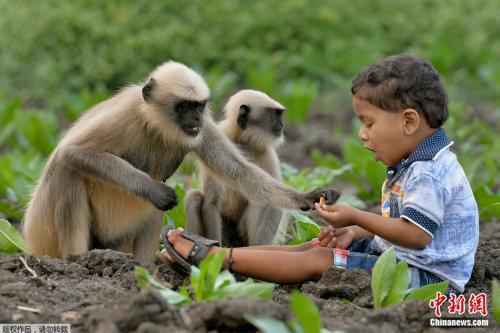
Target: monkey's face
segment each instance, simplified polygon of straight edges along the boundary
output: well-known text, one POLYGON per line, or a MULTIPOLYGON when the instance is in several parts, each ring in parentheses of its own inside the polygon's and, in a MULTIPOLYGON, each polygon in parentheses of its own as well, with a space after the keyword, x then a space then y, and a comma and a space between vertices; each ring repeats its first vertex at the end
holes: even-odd
POLYGON ((283 118, 284 108, 267 107, 259 108, 242 105, 240 108, 240 112, 238 118, 238 125, 243 131, 252 132, 258 132, 265 135, 270 135, 274 138, 278 138, 282 136, 284 127, 283 118))
POLYGON ((205 111, 206 105, 206 101, 181 100, 175 103, 174 110, 174 120, 176 124, 180 127, 185 134, 192 137, 196 137, 199 133, 203 125, 203 116, 205 111))
MULTIPOLYGON (((210 95, 209 89, 202 77, 192 70, 184 65, 174 62, 167 62, 156 69, 150 76, 147 82, 142 89, 143 100, 150 106, 151 116, 155 118, 155 123, 160 124, 160 130, 166 133, 168 139, 175 139, 178 135, 170 133, 173 128, 189 137, 197 137, 202 127, 206 105, 210 95)), ((180 138, 182 141, 186 138, 180 138)))
POLYGON ((268 111, 268 112, 270 120, 270 130, 272 134, 276 137, 280 137, 283 133, 284 126, 283 119, 283 114, 285 111, 285 109, 277 108, 273 108, 269 110, 268 111))

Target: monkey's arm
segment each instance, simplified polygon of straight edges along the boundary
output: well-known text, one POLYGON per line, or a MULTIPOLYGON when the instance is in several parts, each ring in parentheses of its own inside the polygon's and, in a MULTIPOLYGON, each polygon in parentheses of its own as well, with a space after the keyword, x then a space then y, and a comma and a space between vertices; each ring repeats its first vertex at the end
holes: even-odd
POLYGON ((202 137, 199 145, 194 148, 194 151, 210 171, 227 185, 240 192, 251 201, 261 205, 269 204, 275 207, 306 210, 313 208, 313 201, 319 201, 320 193, 313 192, 309 193, 301 193, 283 185, 263 170, 246 160, 231 141, 218 130, 211 119, 206 119, 202 131, 202 137))
POLYGON ((174 190, 164 184, 153 179, 147 174, 131 165, 129 162, 117 156, 107 152, 97 152, 74 145, 62 146, 56 156, 65 165, 87 175, 97 178, 101 180, 110 182, 122 187, 128 191, 137 195, 151 202, 160 210, 167 210, 173 207, 177 204, 177 198, 174 190))

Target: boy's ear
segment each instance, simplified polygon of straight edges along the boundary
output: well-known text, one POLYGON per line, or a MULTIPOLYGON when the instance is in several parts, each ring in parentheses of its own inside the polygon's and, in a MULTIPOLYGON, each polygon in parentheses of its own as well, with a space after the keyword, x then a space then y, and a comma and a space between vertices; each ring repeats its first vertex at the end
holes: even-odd
POLYGON ((408 108, 403 111, 403 128, 404 134, 409 135, 413 135, 419 128, 423 120, 420 114, 414 109, 408 108))

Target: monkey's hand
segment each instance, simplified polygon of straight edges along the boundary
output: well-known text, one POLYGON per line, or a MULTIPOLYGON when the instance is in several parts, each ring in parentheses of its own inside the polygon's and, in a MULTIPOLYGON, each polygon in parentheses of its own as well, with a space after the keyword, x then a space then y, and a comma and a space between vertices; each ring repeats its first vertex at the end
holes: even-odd
POLYGON ((332 204, 336 202, 340 196, 340 193, 332 188, 320 188, 309 192, 305 194, 304 202, 300 209, 304 211, 311 210, 314 208, 314 203, 319 203, 321 198, 323 198, 326 204, 332 204))
POLYGON ((155 182, 155 185, 149 194, 149 199, 159 210, 166 211, 171 209, 177 205, 178 201, 176 193, 174 189, 160 182, 155 182))

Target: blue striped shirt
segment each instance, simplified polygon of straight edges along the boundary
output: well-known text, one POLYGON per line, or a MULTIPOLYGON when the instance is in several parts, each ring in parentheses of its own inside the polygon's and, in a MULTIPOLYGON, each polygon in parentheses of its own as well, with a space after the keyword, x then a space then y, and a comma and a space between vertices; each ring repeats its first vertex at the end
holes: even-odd
POLYGON ((401 218, 415 225, 431 236, 432 240, 425 248, 418 250, 397 246, 375 235, 373 243, 378 250, 383 251, 394 245, 397 257, 416 267, 430 272, 441 278, 449 281, 451 286, 462 292, 472 273, 479 237, 479 221, 477 204, 467 178, 454 153, 448 149, 454 143, 449 141, 444 129, 440 128, 419 144, 414 152, 395 166, 387 169, 388 176, 382 188, 382 215, 388 217, 401 218))

